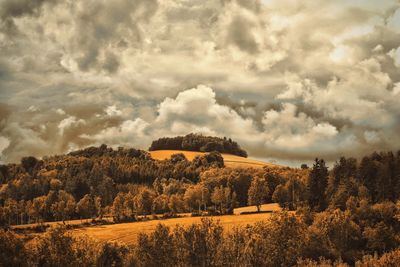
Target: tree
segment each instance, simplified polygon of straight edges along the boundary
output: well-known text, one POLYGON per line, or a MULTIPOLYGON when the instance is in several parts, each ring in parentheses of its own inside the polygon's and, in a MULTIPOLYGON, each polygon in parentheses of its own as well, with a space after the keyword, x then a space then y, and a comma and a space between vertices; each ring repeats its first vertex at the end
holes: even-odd
POLYGON ((272 197, 277 187, 285 182, 285 179, 280 175, 276 173, 267 171, 264 175, 264 177, 267 183, 269 192, 267 199, 268 201, 272 201, 272 197))
POLYGON ((56 191, 60 190, 62 187, 62 182, 58 179, 54 179, 54 178, 50 180, 50 189, 56 191))
POLYGON ((76 207, 76 211, 80 216, 82 218, 91 218, 96 214, 96 210, 94 202, 92 197, 88 194, 87 194, 77 203, 76 207))
POLYGON ((98 194, 101 198, 103 207, 104 206, 106 206, 111 205, 116 195, 115 183, 111 177, 103 175, 103 177, 100 183, 98 184, 97 189, 98 194))
POLYGON ((78 258, 76 252, 74 248, 74 240, 70 233, 66 229, 65 227, 54 227, 49 230, 35 245, 36 246, 35 251, 36 254, 34 258, 35 262, 34 266, 79 266, 78 258))
POLYGON ((208 201, 209 197, 209 192, 207 188, 202 184, 199 184, 188 187, 184 195, 184 201, 187 208, 191 211, 198 208, 198 212, 200 213, 202 205, 206 210, 206 205, 208 201))
POLYGON ((126 246, 115 243, 107 242, 102 245, 96 264, 96 266, 123 266, 123 264, 124 258, 128 251, 128 249, 126 246))
POLYGON ((281 207, 285 207, 288 202, 289 198, 289 195, 287 189, 283 184, 277 186, 273 194, 272 199, 274 202, 278 203, 281 207))
POLYGON ((223 240, 223 227, 218 222, 216 223, 207 218, 202 218, 200 224, 193 224, 188 227, 175 227, 173 234, 176 250, 177 261, 176 266, 218 266, 216 263, 217 257, 220 251, 223 240))
POLYGON ((125 218, 135 219, 134 218, 135 214, 137 211, 137 207, 135 201, 135 197, 131 192, 127 192, 129 193, 123 195, 123 205, 122 210, 123 208, 123 214, 125 218))
POLYGON ((308 203, 310 207, 314 210, 322 211, 326 208, 325 189, 326 191, 328 176, 328 170, 323 159, 316 158, 312 169, 309 174, 307 182, 308 203))
POLYGON ((379 158, 375 152, 371 157, 366 156, 362 158, 358 168, 358 172, 357 174, 358 178, 367 188, 370 193, 371 196, 374 201, 377 199, 376 180, 378 169, 378 162, 373 158, 377 159, 379 158))
POLYGON ((144 188, 139 191, 139 193, 135 196, 134 200, 135 206, 138 213, 138 214, 142 214, 147 215, 151 213, 154 196, 154 193, 148 189, 146 188, 144 188))
POLYGON ((186 156, 182 153, 175 153, 177 154, 172 154, 170 158, 170 161, 173 163, 177 163, 181 161, 187 161, 187 160, 186 156))
POLYGON ((32 174, 33 170, 37 165, 39 161, 34 157, 30 156, 26 157, 23 157, 21 160, 21 165, 28 173, 32 174))
POLYGON ((383 254, 379 259, 377 255, 373 256, 369 255, 363 257, 362 261, 357 261, 355 265, 356 266, 380 266, 378 267, 385 266, 397 266, 400 261, 400 249, 398 248, 394 250, 383 254))
POLYGON ((223 214, 223 212, 222 208, 224 204, 225 198, 225 191, 223 187, 221 186, 215 189, 211 195, 211 201, 215 206, 215 207, 219 206, 219 208, 220 214, 223 214))
MULTIPOLYGON (((154 181, 153 183, 153 187, 157 194, 159 194, 159 195, 163 193, 163 185, 160 178, 157 177, 154 181)), ((175 155, 177 154, 172 155, 171 157, 175 155)))
POLYGON ((309 228, 310 241, 309 250, 313 252, 311 256, 315 258, 320 256, 341 258, 348 262, 357 257, 357 250, 360 246, 362 244, 360 227, 351 220, 351 216, 349 212, 344 212, 338 209, 331 211, 327 211, 316 214, 313 224, 309 228))
POLYGON ((365 227, 363 232, 363 236, 367 241, 367 248, 372 252, 370 253, 377 252, 381 253, 387 251, 388 251, 394 248, 400 244, 396 239, 396 235, 395 231, 392 227, 387 225, 382 221, 371 227, 365 227))
POLYGON ((268 187, 266 182, 265 179, 259 178, 261 177, 255 176, 257 177, 254 177, 251 183, 248 193, 248 204, 251 205, 255 205, 257 208, 257 212, 260 212, 261 205, 265 202, 266 198, 268 195, 268 187))
POLYGON ((153 212, 157 214, 169 212, 169 197, 163 193, 155 198, 153 202, 152 207, 153 212))
POLYGON ((170 232, 169 228, 161 224, 158 224, 155 230, 152 234, 148 235, 144 233, 140 233, 138 237, 135 251, 135 255, 138 260, 134 266, 141 266, 145 267, 150 266, 172 266, 176 265, 175 250, 174 238, 170 232))
POLYGON ((168 206, 171 211, 172 212, 176 214, 177 213, 181 211, 183 211, 184 207, 184 203, 181 196, 177 194, 174 194, 170 196, 168 206))
POLYGON ((228 212, 229 213, 231 213, 236 206, 236 195, 229 187, 225 187, 221 186, 215 189, 211 195, 211 201, 215 206, 215 211, 217 206, 219 206, 219 210, 220 214, 224 214, 228 212))
POLYGON ((8 225, 15 224, 19 223, 18 222, 18 202, 15 200, 11 198, 7 198, 4 204, 4 209, 6 216, 7 218, 8 216, 8 225))
POLYGON ((113 216, 115 221, 119 221, 123 218, 124 214, 124 207, 125 195, 123 192, 119 192, 115 198, 113 202, 112 209, 113 216))
POLYGON ((101 197, 100 196, 96 196, 94 199, 94 203, 96 212, 96 216, 100 219, 102 219, 103 213, 101 197))
POLYGON ((23 239, 17 237, 17 235, 10 231, 0 230, 0 266, 26 266, 26 261, 28 254, 24 245, 23 239))
POLYGON ((260 172, 255 170, 256 169, 235 169, 229 170, 228 168, 227 179, 227 183, 232 189, 236 194, 237 199, 238 203, 239 206, 243 206, 247 205, 248 201, 248 191, 250 187, 253 177, 261 174, 260 172))
POLYGON ((342 182, 345 183, 347 179, 351 177, 355 177, 357 173, 357 163, 356 159, 352 158, 349 158, 341 157, 338 162, 336 162, 334 166, 332 171, 332 175, 334 178, 333 186, 336 187, 342 182))
POLYGON ((243 251, 240 259, 242 261, 236 266, 294 266, 298 257, 301 257, 304 253, 306 246, 307 226, 296 216, 287 212, 274 213, 269 219, 263 222, 257 222, 249 228, 247 232, 237 241, 242 242, 240 239, 244 238, 244 244, 242 251, 243 251))
POLYGON ((46 211, 46 196, 42 196, 33 199, 32 204, 28 212, 29 216, 35 219, 36 222, 42 221, 45 217, 46 211))
POLYGON ((67 219, 68 219, 72 216, 74 212, 76 207, 76 203, 72 195, 62 190, 61 189, 58 193, 58 197, 57 201, 52 204, 51 207, 51 211, 55 219, 61 220, 64 222, 66 218, 67 219))

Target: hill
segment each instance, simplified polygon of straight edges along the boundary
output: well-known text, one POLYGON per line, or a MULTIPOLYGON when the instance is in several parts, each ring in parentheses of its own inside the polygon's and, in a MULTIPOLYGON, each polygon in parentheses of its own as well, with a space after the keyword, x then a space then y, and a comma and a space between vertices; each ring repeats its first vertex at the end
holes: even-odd
POLYGON ((105 145, 97 147, 89 147, 66 154, 38 159, 34 157, 24 157, 19 164, 0 165, 0 226, 27 224, 42 221, 46 222, 84 218, 91 218, 104 214, 110 214, 118 221, 134 220, 136 215, 191 212, 201 210, 212 213, 216 212, 213 205, 218 205, 220 214, 230 213, 233 208, 248 205, 248 193, 253 177, 266 177, 275 183, 270 183, 266 200, 271 202, 274 189, 286 180, 277 173, 279 167, 263 168, 274 165, 238 156, 213 152, 208 153, 170 150, 149 152, 132 148, 122 148, 114 149, 105 145))
POLYGON ((225 153, 239 156, 243 157, 247 157, 247 152, 240 147, 238 143, 234 141, 230 138, 222 138, 211 136, 204 136, 200 134, 194 134, 192 133, 185 136, 168 137, 164 137, 153 141, 148 151, 161 150, 181 150, 188 151, 209 152, 216 151, 221 153, 225 153))
MULTIPOLYGON (((281 167, 281 166, 252 159, 230 154, 221 154, 224 160, 225 167, 239 168, 238 167, 242 168, 246 168, 250 167, 255 168, 263 168, 264 166, 273 167, 281 167)), ((187 159, 191 161, 197 156, 203 156, 207 153, 203 152, 188 151, 178 150, 158 150, 154 151, 148 151, 153 159, 160 160, 170 159, 172 155, 180 153, 184 154, 187 159)))

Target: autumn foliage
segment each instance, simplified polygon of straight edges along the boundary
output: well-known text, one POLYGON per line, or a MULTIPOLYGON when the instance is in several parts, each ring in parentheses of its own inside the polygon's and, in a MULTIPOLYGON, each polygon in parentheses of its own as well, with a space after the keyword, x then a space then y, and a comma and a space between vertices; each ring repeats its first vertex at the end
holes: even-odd
POLYGON ((0 233, 0 266, 250 266, 391 266, 399 260, 400 232, 400 153, 374 153, 359 160, 351 158, 340 158, 330 171, 323 159, 317 159, 311 168, 270 167, 258 168, 226 168, 221 154, 215 151, 199 156, 190 161, 180 152, 165 160, 153 160, 147 151, 121 148, 113 149, 103 145, 72 152, 68 154, 37 159, 33 157, 23 158, 20 164, 0 165, 0 225, 3 229, 0 233), (258 207, 263 203, 277 202, 285 211, 281 213, 273 214, 269 220, 226 232, 216 220, 206 220, 188 227, 168 228, 160 224, 152 234, 140 234, 134 248, 111 242, 104 243, 84 238, 73 237, 65 227, 50 229, 44 234, 28 242, 10 229, 15 225, 74 219, 90 219, 102 221, 103 217, 112 218, 113 223, 148 219, 157 214, 167 218, 188 212, 194 216, 231 214, 235 208, 250 205, 258 207))

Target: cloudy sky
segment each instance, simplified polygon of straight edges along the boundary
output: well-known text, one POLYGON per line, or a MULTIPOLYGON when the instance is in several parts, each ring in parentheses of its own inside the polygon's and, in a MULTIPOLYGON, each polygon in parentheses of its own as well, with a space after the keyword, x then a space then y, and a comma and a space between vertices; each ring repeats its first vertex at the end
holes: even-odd
POLYGON ((283 162, 296 162, 308 161, 318 156, 331 161, 342 155, 357 156, 377 150, 398 150, 400 146, 400 2, 393 0, 316 0, 304 1, 282 0, 60 0, 0 0, 0 162, 15 162, 25 155, 41 156, 62 153, 82 147, 104 143, 115 146, 126 146, 146 149, 152 140, 162 136, 174 136, 192 132, 231 137, 236 140, 254 157, 283 162))

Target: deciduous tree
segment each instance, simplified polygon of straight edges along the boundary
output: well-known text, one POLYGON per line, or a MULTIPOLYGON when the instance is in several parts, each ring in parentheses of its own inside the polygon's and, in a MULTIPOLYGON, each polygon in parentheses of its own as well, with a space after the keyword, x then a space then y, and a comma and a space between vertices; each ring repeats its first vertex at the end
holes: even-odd
POLYGON ((257 176, 255 177, 254 177, 251 183, 248 193, 248 204, 250 205, 254 205, 257 207, 257 211, 259 212, 262 204, 265 203, 267 195, 268 195, 268 187, 266 182, 265 179, 264 179, 257 176))

